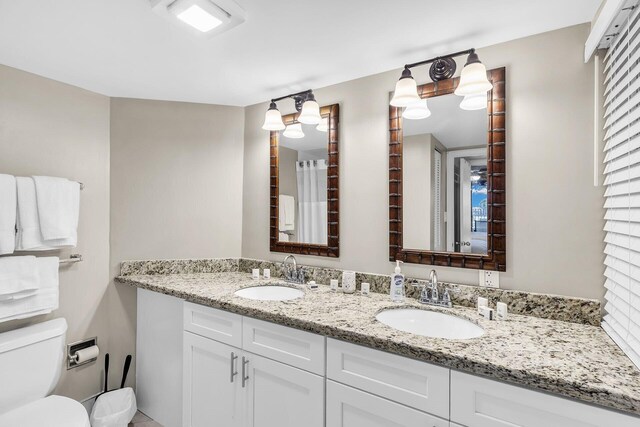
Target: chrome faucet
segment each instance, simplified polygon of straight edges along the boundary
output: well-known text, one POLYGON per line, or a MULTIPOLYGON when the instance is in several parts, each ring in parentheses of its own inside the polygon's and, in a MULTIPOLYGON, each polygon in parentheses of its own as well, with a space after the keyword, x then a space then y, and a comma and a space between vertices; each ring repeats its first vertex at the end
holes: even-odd
POLYGON ((437 273, 433 270, 431 270, 429 275, 428 286, 427 283, 419 284, 414 284, 411 286, 421 288, 421 292, 419 300, 420 303, 425 304, 438 306, 451 308, 452 304, 450 296, 450 290, 446 289, 441 298, 439 297, 437 273))
POLYGON ((305 277, 304 272, 302 268, 298 268, 296 259, 294 255, 287 255, 283 262, 283 274, 286 281, 289 282, 302 284, 305 283, 305 277), (293 263, 293 268, 288 267, 287 260, 291 259, 293 263))

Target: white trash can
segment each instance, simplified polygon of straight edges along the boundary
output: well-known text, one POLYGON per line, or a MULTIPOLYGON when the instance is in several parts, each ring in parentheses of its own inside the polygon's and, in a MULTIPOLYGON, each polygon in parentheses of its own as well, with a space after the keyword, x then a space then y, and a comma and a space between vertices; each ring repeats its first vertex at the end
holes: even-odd
POLYGON ((128 387, 107 392, 99 396, 93 406, 90 417, 91 427, 127 427, 128 423, 132 420, 137 410, 135 394, 132 388, 128 387))

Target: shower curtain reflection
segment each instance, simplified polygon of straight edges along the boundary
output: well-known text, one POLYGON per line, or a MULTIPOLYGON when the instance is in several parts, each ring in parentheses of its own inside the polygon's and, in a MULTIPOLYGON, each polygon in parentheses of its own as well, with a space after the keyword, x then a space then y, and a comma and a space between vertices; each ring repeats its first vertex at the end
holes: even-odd
POLYGON ((316 160, 300 161, 296 163, 298 198, 298 231, 297 241, 301 243, 307 243, 327 245, 327 164, 325 160, 316 160))

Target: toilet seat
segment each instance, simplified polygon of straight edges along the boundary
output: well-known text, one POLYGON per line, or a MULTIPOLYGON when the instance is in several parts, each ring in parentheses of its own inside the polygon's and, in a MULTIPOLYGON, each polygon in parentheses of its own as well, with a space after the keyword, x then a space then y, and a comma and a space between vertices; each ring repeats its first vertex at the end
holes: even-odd
POLYGON ((84 407, 78 402, 69 398, 55 395, 52 395, 45 398, 39 399, 0 415, 0 427, 90 427, 89 417, 84 407))

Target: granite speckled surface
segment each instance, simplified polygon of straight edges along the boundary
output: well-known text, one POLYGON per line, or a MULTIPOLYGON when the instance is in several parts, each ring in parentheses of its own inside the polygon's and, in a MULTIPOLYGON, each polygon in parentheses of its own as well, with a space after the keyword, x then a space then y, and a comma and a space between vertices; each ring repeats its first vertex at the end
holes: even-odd
MULTIPOLYGON (((476 286, 446 283, 440 283, 440 294, 447 288, 452 289, 451 298, 454 304, 474 308, 479 295, 488 298, 492 307, 499 301, 506 303, 510 312, 520 314, 548 319, 595 325, 599 325, 601 317, 601 306, 598 300, 499 289, 483 288, 476 286)), ((167 260, 133 261, 124 261, 121 266, 121 275, 138 274, 165 274, 227 272, 237 271, 250 273, 253 268, 270 268, 272 277, 282 277, 282 263, 270 261, 241 258, 231 258, 227 259, 167 260)), ((328 285, 331 279, 340 279, 343 271, 338 269, 302 265, 307 280, 314 280, 318 283, 328 285)), ((356 272, 356 280, 358 285, 363 282, 370 283, 371 292, 389 294, 390 277, 386 275, 356 272)), ((407 286, 407 296, 418 299, 420 291, 418 288, 407 286)), ((407 278, 407 284, 422 284, 424 280, 407 278)))
POLYGON ((452 309, 426 307, 409 298, 401 305, 391 303, 386 295, 374 294, 363 296, 356 294, 347 295, 330 291, 327 286, 321 286, 316 291, 301 287, 306 294, 300 299, 280 302, 254 301, 235 296, 234 291, 245 287, 281 283, 279 279, 263 280, 252 280, 249 274, 241 272, 200 274, 140 275, 119 276, 116 280, 130 285, 178 297, 193 302, 276 323, 467 372, 640 415, 640 372, 611 340, 600 327, 582 324, 549 320, 529 316, 511 315, 507 321, 488 321, 478 317, 474 309, 459 306, 452 309), (451 313, 472 320, 484 328, 486 334, 482 338, 466 340, 449 340, 423 337, 395 330, 376 321, 375 316, 380 310, 408 306, 451 313))

